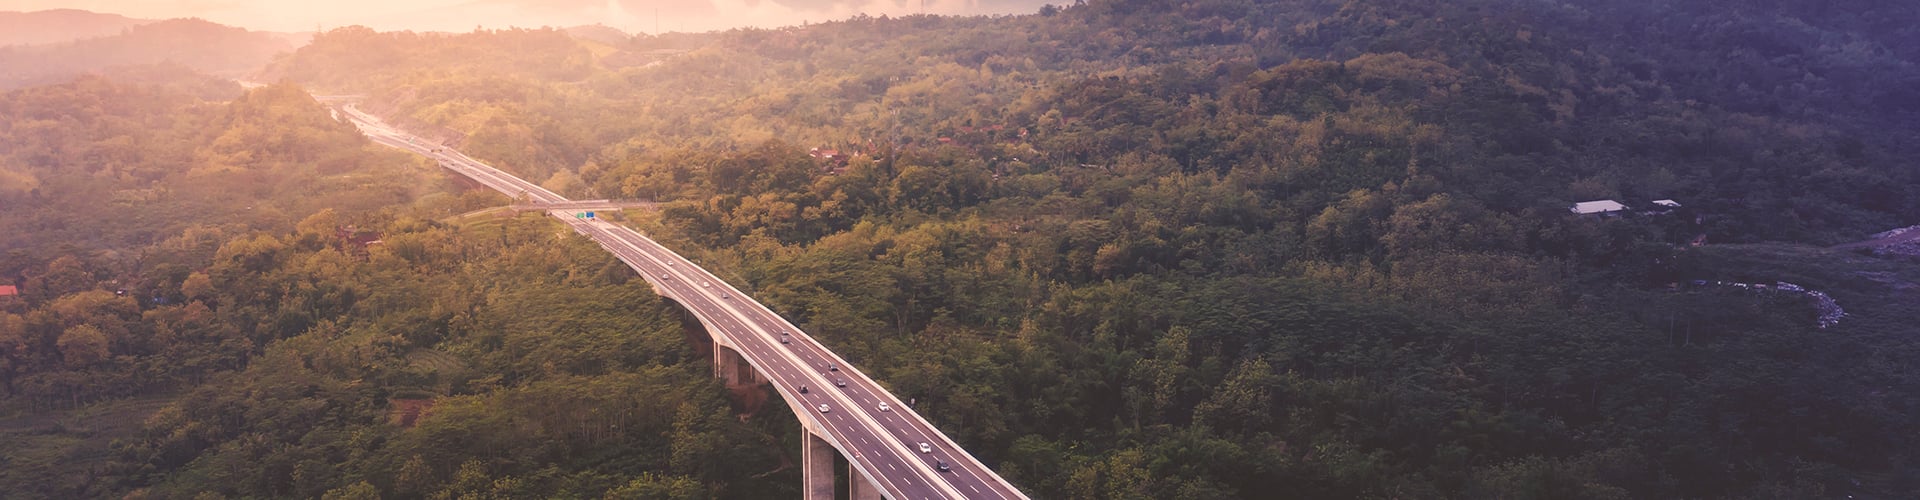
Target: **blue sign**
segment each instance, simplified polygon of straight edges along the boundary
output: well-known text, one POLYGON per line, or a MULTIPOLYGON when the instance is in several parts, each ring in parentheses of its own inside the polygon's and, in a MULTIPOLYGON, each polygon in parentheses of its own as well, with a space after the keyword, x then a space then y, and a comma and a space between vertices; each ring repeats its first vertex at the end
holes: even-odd
POLYGON ((585 213, 585 217, 588 218, 595 218, 595 213, 591 211, 589 211, 585 213))

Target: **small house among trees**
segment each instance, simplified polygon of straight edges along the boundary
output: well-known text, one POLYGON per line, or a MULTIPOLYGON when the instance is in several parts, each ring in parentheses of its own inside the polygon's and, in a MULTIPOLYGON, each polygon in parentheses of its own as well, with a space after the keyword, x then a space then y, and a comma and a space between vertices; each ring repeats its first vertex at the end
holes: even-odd
POLYGON ((367 247, 381 244, 382 234, 376 231, 361 229, 351 225, 336 227, 337 248, 354 256, 363 257, 367 256, 367 247))
POLYGON ((1596 200, 1594 201, 1578 202, 1570 209, 1574 214, 1584 215, 1613 216, 1625 211, 1628 207, 1614 200, 1596 200))
POLYGON ((1650 208, 1642 212, 1645 215, 1663 215, 1670 214, 1683 207, 1678 202, 1670 199, 1653 200, 1650 208))

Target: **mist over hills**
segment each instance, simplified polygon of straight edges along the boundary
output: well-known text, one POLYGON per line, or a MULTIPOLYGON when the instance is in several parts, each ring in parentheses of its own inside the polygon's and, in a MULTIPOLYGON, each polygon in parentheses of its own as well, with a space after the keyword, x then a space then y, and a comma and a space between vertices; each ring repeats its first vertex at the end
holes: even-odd
POLYGON ((859 15, 899 17, 920 14, 966 16, 1031 14, 1047 3, 1071 4, 1061 0, 632 0, 338 0, 327 2, 266 1, 256 2, 166 0, 142 1, 108 0, 13 0, 0 4, 0 8, 20 10, 69 8, 118 13, 130 17, 152 19, 195 17, 254 30, 297 32, 361 25, 385 31, 416 31, 465 32, 481 26, 489 29, 555 27, 602 23, 631 33, 700 32, 752 27, 773 28, 836 20, 859 15))
POLYGON ((0 47, 0 88, 11 88, 63 82, 79 75, 124 66, 170 63, 213 75, 237 77, 258 69, 275 55, 296 48, 287 36, 225 26, 198 19, 175 19, 131 25, 110 35, 51 44, 0 47))
POLYGON ((136 19, 114 14, 92 12, 74 9, 57 9, 31 12, 0 12, 0 46, 57 43, 119 34, 131 27, 156 22, 148 19, 136 19))
POLYGON ((612 46, 621 46, 631 41, 633 36, 619 29, 598 24, 569 27, 564 30, 568 35, 576 39, 592 41, 612 46))

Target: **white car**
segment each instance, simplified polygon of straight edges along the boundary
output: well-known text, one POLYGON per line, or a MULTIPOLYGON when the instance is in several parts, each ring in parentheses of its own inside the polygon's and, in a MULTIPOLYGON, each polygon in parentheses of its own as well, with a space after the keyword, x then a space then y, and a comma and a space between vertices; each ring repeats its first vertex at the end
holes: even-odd
POLYGON ((702 282, 702 286, 706 288, 711 288, 711 283, 709 282, 702 282))
POLYGON ((917 444, 921 453, 931 453, 932 449, 931 445, 926 442, 921 442, 917 444))
POLYGON ((818 404, 818 410, 822 413, 826 413, 830 412, 830 407, 826 404, 818 404))
POLYGON ((881 411, 891 411, 891 408, 889 404, 884 402, 878 404, 878 409, 881 411))

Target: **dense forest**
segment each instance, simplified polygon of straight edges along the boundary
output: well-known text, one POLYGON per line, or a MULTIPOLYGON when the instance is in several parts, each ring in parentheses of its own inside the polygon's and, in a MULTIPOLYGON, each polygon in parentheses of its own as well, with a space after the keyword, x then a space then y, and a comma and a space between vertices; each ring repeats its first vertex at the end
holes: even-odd
POLYGON ((0 299, 1 488, 8 498, 112 497, 131 491, 151 497, 348 495, 375 485, 398 496, 456 496, 477 492, 525 498, 570 491, 652 497, 658 492, 710 492, 749 497, 791 495, 792 483, 748 481, 755 474, 781 470, 776 440, 793 433, 772 417, 745 424, 730 412, 725 391, 711 383, 670 307, 643 287, 625 286, 627 271, 593 244, 561 233, 537 215, 464 219, 458 215, 507 202, 504 196, 465 192, 417 159, 372 145, 293 85, 255 89, 225 103, 200 100, 159 86, 86 79, 4 95, 10 151, 11 176, 39 183, 7 194, 6 276, 23 294, 0 299), (509 484, 487 478, 509 472, 530 476, 509 484), (126 163, 100 162, 124 147, 126 163), (434 417, 413 425, 425 407, 434 417), (355 465, 339 462, 351 450, 355 465))
POLYGON ((1918 490, 1916 260, 1825 248, 1920 221, 1920 129, 1920 6, 1881 2, 1743 1, 1704 6, 1679 2, 1095 0, 1019 16, 859 18, 798 28, 618 38, 599 30, 497 30, 454 35, 333 29, 263 70, 280 84, 242 93, 157 69, 137 84, 94 78, 0 95, 2 278, 22 285, 0 320, 1 407, 30 430, 8 433, 0 487, 32 496, 423 498, 759 498, 797 494, 797 429, 783 409, 745 406, 708 378, 685 319, 603 251, 536 216, 469 213, 506 200, 437 181, 422 162, 371 146, 302 92, 367 95, 362 107, 570 196, 661 200, 662 208, 622 218, 752 292, 900 395, 1034 498, 1899 498, 1918 490), (1574 216, 1571 204, 1603 198, 1635 207, 1619 217, 1574 216), (107 422, 129 408, 145 408, 137 423, 107 422), (1832 324, 1815 296, 1846 308, 1832 324))

